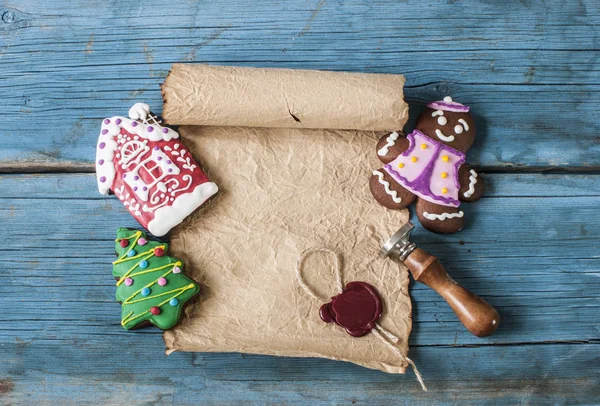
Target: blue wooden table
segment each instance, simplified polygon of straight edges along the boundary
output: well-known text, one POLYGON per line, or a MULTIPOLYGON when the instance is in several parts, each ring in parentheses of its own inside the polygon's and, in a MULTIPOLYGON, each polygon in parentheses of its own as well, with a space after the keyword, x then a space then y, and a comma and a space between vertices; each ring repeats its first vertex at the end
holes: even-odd
POLYGON ((600 64, 600 3, 596 0, 494 1, 426 0, 382 1, 332 0, 194 1, 2 0, 0 6, 0 229, 4 239, 0 251, 0 404, 214 404, 252 402, 271 404, 422 404, 439 403, 482 404, 600 403, 600 64), (176 353, 166 358, 160 332, 153 328, 131 333, 120 328, 110 269, 115 228, 137 224, 116 199, 97 194, 94 173, 94 148, 100 118, 125 113, 134 100, 161 106, 159 86, 173 62, 199 62, 225 65, 340 70, 406 74, 406 99, 415 106, 448 94, 473 107, 480 135, 468 158, 485 176, 489 186, 482 201, 468 208, 473 211, 463 232, 450 236, 437 236, 418 228, 415 237, 425 249, 438 255, 457 281, 491 301, 504 319, 496 335, 480 340, 467 333, 444 302, 421 284, 412 286, 414 331, 410 338, 411 352, 431 391, 422 393, 412 373, 397 377, 341 362, 227 354, 176 353))

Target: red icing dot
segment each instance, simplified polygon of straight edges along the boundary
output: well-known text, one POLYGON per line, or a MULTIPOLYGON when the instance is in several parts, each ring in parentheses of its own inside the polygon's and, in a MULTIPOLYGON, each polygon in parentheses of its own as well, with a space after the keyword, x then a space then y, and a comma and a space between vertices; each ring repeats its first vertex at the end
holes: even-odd
POLYGON ((121 239, 123 240, 120 240, 120 246, 124 248, 128 246, 129 245, 129 241, 125 239, 121 239))
POLYGON ((161 257, 165 255, 165 252, 163 248, 159 247, 154 250, 154 255, 158 257, 161 257))
POLYGON ((150 309, 151 314, 155 315, 159 315, 161 312, 160 308, 155 306, 150 309))

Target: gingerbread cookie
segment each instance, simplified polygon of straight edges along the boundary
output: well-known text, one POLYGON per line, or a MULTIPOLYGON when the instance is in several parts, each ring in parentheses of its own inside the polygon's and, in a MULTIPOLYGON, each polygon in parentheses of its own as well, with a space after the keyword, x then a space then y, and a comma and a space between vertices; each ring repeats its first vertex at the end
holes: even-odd
POLYGON ((148 104, 137 103, 129 111, 130 118, 116 116, 103 120, 97 145, 96 162, 96 173, 99 192, 107 195, 111 190, 138 221, 154 235, 161 237, 218 191, 216 183, 210 182, 185 146, 179 140, 179 134, 172 129, 161 125, 161 120, 151 114, 148 104))
POLYGON ((144 232, 120 227, 117 232, 115 247, 118 257, 113 263, 113 275, 117 280, 116 300, 122 304, 121 325, 126 329, 135 329, 150 324, 164 330, 172 328, 179 320, 183 307, 187 301, 199 292, 199 288, 197 284, 183 274, 183 262, 168 255, 168 244, 149 240, 144 232))
POLYGON ((484 183, 479 174, 465 163, 465 154, 471 147, 475 139, 475 124, 469 107, 453 101, 449 96, 442 101, 429 103, 418 119, 416 129, 404 138, 395 132, 382 137, 377 146, 377 155, 386 166, 373 172, 370 182, 370 188, 373 195, 380 204, 391 209, 402 209, 417 200, 416 208, 417 216, 424 227, 437 233, 453 233, 461 230, 464 225, 464 213, 460 208, 460 203, 476 201, 482 196, 484 183))

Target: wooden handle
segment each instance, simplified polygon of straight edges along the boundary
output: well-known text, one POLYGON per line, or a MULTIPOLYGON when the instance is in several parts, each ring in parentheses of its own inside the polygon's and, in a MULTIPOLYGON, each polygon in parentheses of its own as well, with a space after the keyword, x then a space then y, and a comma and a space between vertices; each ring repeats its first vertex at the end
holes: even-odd
POLYGON ((411 271, 415 280, 432 288, 446 300, 464 326, 473 334, 479 337, 486 337, 495 332, 499 324, 499 313, 487 302, 456 283, 448 274, 443 266, 436 257, 416 247, 404 262, 411 271))

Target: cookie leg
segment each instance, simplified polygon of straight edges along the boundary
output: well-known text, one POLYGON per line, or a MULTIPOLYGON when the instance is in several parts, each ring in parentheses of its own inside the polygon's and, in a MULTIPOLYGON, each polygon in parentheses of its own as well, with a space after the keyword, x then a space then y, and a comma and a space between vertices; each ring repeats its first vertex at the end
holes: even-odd
POLYGON ((464 212, 458 208, 438 205, 419 198, 416 205, 416 210, 417 216, 423 227, 433 232, 445 234, 459 232, 464 226, 464 212))
POLYGON ((394 181, 392 177, 383 169, 373 171, 369 184, 370 190, 376 201, 385 207, 396 210, 405 208, 416 200, 416 196, 394 181))

